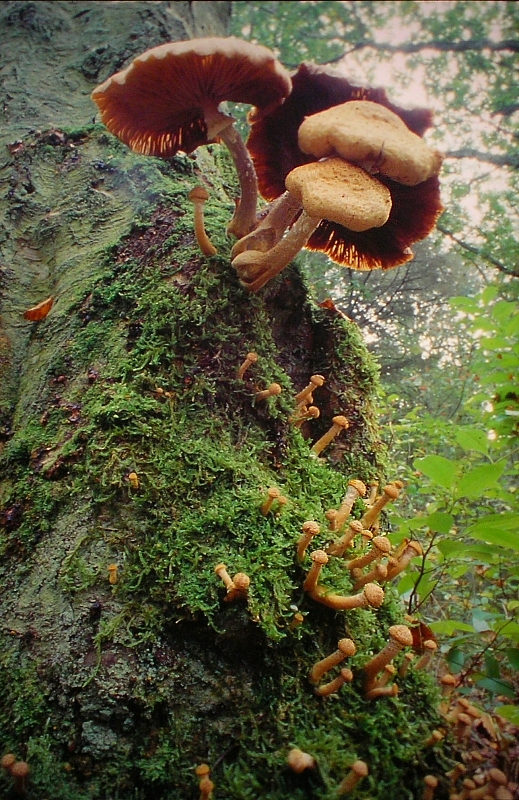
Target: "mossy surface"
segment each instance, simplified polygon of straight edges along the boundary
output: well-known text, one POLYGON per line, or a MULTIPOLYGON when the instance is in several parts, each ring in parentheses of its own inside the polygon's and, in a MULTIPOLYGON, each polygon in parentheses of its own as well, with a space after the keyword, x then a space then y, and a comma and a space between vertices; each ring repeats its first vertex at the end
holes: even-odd
MULTIPOLYGON (((196 763, 210 763, 216 798, 332 798, 354 759, 362 758, 371 770, 353 796, 374 800, 419 798, 424 774, 446 771, 442 748, 426 748, 424 742, 438 723, 436 690, 426 673, 400 679, 400 696, 367 702, 362 691, 362 665, 385 643, 389 626, 402 620, 403 608, 390 585, 382 609, 334 612, 306 598, 301 586, 311 561, 297 563, 296 546, 304 520, 317 519, 322 528, 312 547, 324 547, 333 537, 327 530, 324 511, 339 505, 349 479, 385 478, 385 458, 376 426, 377 371, 355 326, 332 309, 314 306, 296 267, 291 267, 256 297, 245 294, 230 266, 226 225, 233 207, 218 179, 218 147, 200 157, 214 185, 207 209, 207 227, 220 255, 206 260, 196 249, 187 192, 198 179, 200 161, 180 157, 167 164, 133 155, 95 125, 85 130, 27 137, 8 169, 29 176, 34 190, 9 204, 40 277, 29 276, 26 297, 13 291, 5 328, 13 354, 5 375, 1 551, 3 580, 0 697, 0 746, 31 762, 30 799, 197 798, 196 763), (353 683, 329 698, 316 698, 306 676, 313 662, 333 651, 346 634, 356 642, 353 683), (290 422, 295 396, 316 372, 327 379, 313 397, 322 417, 297 429, 290 422), (251 577, 248 602, 229 603, 213 567, 220 562, 251 577), (340 412, 351 425, 317 460, 310 447, 340 412), (39 323, 20 322, 22 310, 48 293, 57 297, 50 315, 39 323), (319 768, 297 776, 285 764, 291 746, 313 753, 319 768), (288 499, 285 508, 261 514, 268 486, 277 486, 288 499), (278 397, 257 403, 254 393, 275 381, 284 389, 278 397), (249 350, 260 358, 240 381, 236 371, 249 350), (109 584, 108 565, 118 566, 118 583, 109 584), (294 613, 303 613, 303 624, 293 627, 294 613)), ((322 581, 339 593, 352 594, 350 574, 337 558, 329 563, 322 581)), ((20 287, 21 262, 9 285, 20 287)), ((0 790, 9 792, 9 780, 1 775, 0 790)))

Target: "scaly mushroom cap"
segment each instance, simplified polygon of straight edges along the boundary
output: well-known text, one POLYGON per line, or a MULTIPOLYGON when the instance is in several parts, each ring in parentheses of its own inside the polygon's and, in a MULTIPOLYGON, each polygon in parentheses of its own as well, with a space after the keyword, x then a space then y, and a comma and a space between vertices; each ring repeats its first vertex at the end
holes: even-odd
POLYGON ((255 120, 278 106, 291 91, 290 75, 267 48, 235 38, 209 37, 165 44, 151 49, 140 55, 125 69, 112 76, 92 92, 92 98, 100 108, 102 121, 110 131, 137 152, 167 158, 174 156, 180 150, 188 153, 218 136, 219 130, 208 127, 208 121, 218 110, 218 105, 225 100, 253 105, 258 110, 250 117, 255 120))
MULTIPOLYGON (((390 103, 384 90, 353 86, 341 75, 328 72, 312 64, 302 64, 292 78, 292 93, 281 106, 252 125, 247 145, 255 165, 260 191, 267 200, 274 200, 285 191, 284 181, 291 170, 316 159, 300 151, 298 144, 298 130, 306 117, 351 100, 368 100, 386 107, 399 116, 413 133, 421 137, 432 123, 432 113, 426 109, 406 110, 390 103)), ((412 188, 380 175, 379 180, 389 189, 392 199, 392 209, 385 225, 365 232, 354 232, 335 222, 322 221, 305 246, 309 250, 324 252, 335 262, 356 270, 389 269, 411 260, 413 255, 409 248, 431 232, 443 208, 440 198, 438 177, 432 177, 412 188)))
POLYGON ((413 642, 412 632, 407 626, 403 625, 394 625, 389 628, 389 633, 391 638, 403 647, 408 646, 408 647, 412 646, 413 642))
POLYGON ((364 170, 339 158, 331 158, 298 167, 287 176, 285 183, 288 190, 301 204, 309 216, 339 223, 350 230, 361 231, 384 225, 388 219, 391 208, 391 196, 389 190, 364 170))
POLYGON ((379 608, 382 604, 384 600, 385 595, 383 590, 378 584, 372 583, 368 583, 364 588, 363 593, 370 607, 379 608))
POLYGON ((442 161, 441 153, 428 147, 420 137, 410 131, 399 116, 384 106, 365 100, 344 103, 308 117, 299 128, 298 137, 299 146, 302 151, 317 158, 340 156, 348 161, 364 166, 370 172, 382 174, 391 179, 409 186, 414 186, 438 174, 442 161))

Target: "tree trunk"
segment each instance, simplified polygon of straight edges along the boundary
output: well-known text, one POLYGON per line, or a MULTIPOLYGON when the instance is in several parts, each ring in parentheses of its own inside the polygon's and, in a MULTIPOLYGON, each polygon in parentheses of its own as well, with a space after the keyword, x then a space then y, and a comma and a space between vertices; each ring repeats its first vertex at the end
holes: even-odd
MULTIPOLYGON (((307 598, 301 587, 311 561, 299 564, 294 554, 304 520, 317 519, 322 528, 314 546, 324 547, 334 536, 326 531, 325 510, 339 505, 349 479, 383 478, 383 454, 374 417, 377 377, 358 330, 331 307, 315 307, 295 265, 255 297, 244 294, 230 265, 226 225, 232 213, 236 180, 218 144, 166 162, 133 154, 96 122, 90 90, 141 51, 168 40, 227 33, 230 2, 6 2, 0 8, 3 101, 1 229, 2 300, 1 331, 2 486, 1 513, 0 749, 30 763, 27 798, 62 800, 97 798, 197 798, 196 765, 210 764, 217 798, 330 798, 356 758, 369 763, 369 797, 417 798, 423 774, 441 770, 443 755, 423 744, 438 721, 429 676, 411 673, 400 681, 400 696, 368 702, 363 696, 362 666, 384 643, 389 625, 402 620, 403 608, 390 585, 382 609, 336 612, 307 598), (312 664, 335 649, 345 635, 356 641, 353 683, 328 699, 316 697, 306 677, 312 664), (206 223, 219 255, 205 259, 196 248, 187 194, 202 172, 211 189, 206 223), (300 428, 293 426, 294 397, 317 372, 327 380, 314 394, 322 416, 300 428), (252 579, 247 599, 230 602, 214 567, 220 562, 252 579), (309 450, 337 413, 347 416, 351 426, 317 459, 309 450), (286 767, 286 755, 293 746, 313 754, 319 766, 298 775, 286 767), (288 501, 265 515, 260 510, 269 486, 277 486, 288 501), (26 320, 23 313, 49 296, 55 300, 47 317, 26 320), (282 386, 282 395, 259 402, 254 393, 275 381, 282 386), (236 372, 249 350, 259 353, 241 380, 236 372)), ((324 580, 338 593, 352 594, 352 582, 337 558, 324 580)), ((0 775, 3 795, 17 797, 9 774, 0 775)))

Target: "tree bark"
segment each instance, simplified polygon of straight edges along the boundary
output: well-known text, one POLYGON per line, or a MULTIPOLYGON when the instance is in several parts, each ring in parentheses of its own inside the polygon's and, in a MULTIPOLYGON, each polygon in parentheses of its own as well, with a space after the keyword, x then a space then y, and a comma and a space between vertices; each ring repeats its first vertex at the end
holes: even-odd
MULTIPOLYGON (((362 663, 382 645, 388 629, 403 613, 394 588, 387 587, 384 607, 338 615, 306 598, 301 588, 308 566, 294 558, 303 521, 317 518, 323 528, 318 546, 328 542, 324 512, 340 503, 348 479, 383 477, 384 457, 374 414, 378 376, 355 326, 332 308, 315 306, 295 265, 257 296, 244 294, 230 265, 226 224, 232 215, 234 175, 218 144, 166 162, 133 154, 96 123, 90 90, 140 52, 167 40, 226 32, 230 3, 9 2, 0 4, 3 104, 1 226, 2 301, 1 328, 2 487, 1 513, 0 749, 30 763, 27 798, 196 798, 199 794, 195 765, 209 763, 216 797, 331 798, 356 757, 370 763, 370 797, 417 797, 423 774, 441 769, 442 753, 422 745, 438 722, 435 696, 427 676, 409 674, 398 698, 368 703, 362 693, 362 663), (346 629, 357 644, 356 679, 333 698, 315 698, 306 679, 312 663, 334 650, 346 629), (219 255, 208 260, 197 251, 187 193, 201 178, 210 189, 206 223, 219 255), (327 380, 314 394, 321 417, 296 429, 290 422, 295 396, 317 372, 327 380), (229 603, 214 567, 220 562, 251 577, 248 599, 229 603), (317 460, 309 450, 338 413, 347 416, 351 427, 317 460), (294 745, 315 755, 319 767, 299 776, 286 767, 286 754, 294 745), (288 502, 265 515, 260 510, 269 485, 279 487, 288 502), (40 320, 25 319, 24 312, 51 296, 52 310, 40 320), (283 387, 281 396, 257 403, 255 393, 275 380, 283 387), (259 360, 239 380, 236 372, 248 351, 257 351, 259 360)), ((336 592, 349 592, 352 582, 336 562, 326 577, 336 592)), ((17 796, 9 776, 0 775, 3 796, 17 796)))

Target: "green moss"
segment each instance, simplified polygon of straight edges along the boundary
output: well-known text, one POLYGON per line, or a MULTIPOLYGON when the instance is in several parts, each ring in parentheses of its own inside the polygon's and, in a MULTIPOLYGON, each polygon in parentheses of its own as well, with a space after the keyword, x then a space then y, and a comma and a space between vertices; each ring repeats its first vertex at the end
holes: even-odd
MULTIPOLYGON (((208 210, 220 255, 204 260, 194 246, 191 211, 182 198, 194 178, 191 162, 183 159, 167 164, 130 154, 110 137, 94 128, 68 134, 78 152, 38 140, 39 181, 31 213, 35 223, 48 186, 44 163, 64 170, 79 202, 52 228, 41 218, 33 234, 55 264, 63 290, 51 315, 32 330, 12 437, 1 455, 9 482, 2 496, 3 512, 19 505, 20 517, 4 529, 4 548, 11 561, 11 597, 39 597, 39 586, 47 587, 36 638, 14 637, 8 658, 23 671, 4 668, 3 709, 18 680, 20 701, 31 693, 35 663, 45 691, 35 694, 22 718, 4 710, 2 747, 31 756, 34 768, 29 798, 50 794, 57 798, 196 797, 195 763, 214 764, 214 779, 221 797, 331 798, 352 761, 362 757, 371 767, 357 798, 419 797, 423 773, 439 771, 442 751, 426 749, 423 744, 437 723, 437 693, 426 676, 413 675, 402 681, 400 696, 371 703, 362 696, 362 664, 384 643, 389 625, 401 621, 403 608, 391 586, 382 609, 336 613, 307 599, 301 587, 310 561, 298 565, 294 552, 303 521, 314 518, 323 526, 314 546, 328 544, 325 511, 340 504, 348 479, 383 477, 386 463, 376 424, 377 370, 355 325, 312 303, 296 267, 290 268, 257 297, 244 294, 230 266, 225 228, 230 204, 214 199, 208 210), (354 682, 332 698, 316 698, 306 678, 311 666, 347 634, 357 642, 354 682), (322 418, 299 431, 290 424, 295 395, 315 372, 327 378, 314 397, 322 418), (227 603, 214 567, 220 561, 252 578, 248 603, 227 603), (317 460, 309 449, 338 412, 348 416, 350 429, 317 460), (310 775, 296 776, 285 767, 286 752, 294 745, 315 754, 320 768, 310 775), (282 513, 259 511, 270 485, 279 487, 288 501, 282 513), (284 388, 280 397, 257 403, 255 392, 276 380, 284 388), (246 353, 254 349, 261 358, 240 381, 235 374, 246 353), (101 197, 86 190, 87 183, 102 173, 101 197), (118 564, 119 583, 108 584, 108 564, 118 564), (300 627, 291 626, 296 609, 305 615, 300 627), (139 217, 130 230, 127 207, 139 217), (56 619, 65 619, 63 638, 58 635, 56 619), (82 228, 82 209, 90 216, 82 228)), ((342 593, 352 592, 351 578, 338 559, 328 565, 322 581, 342 593)))

